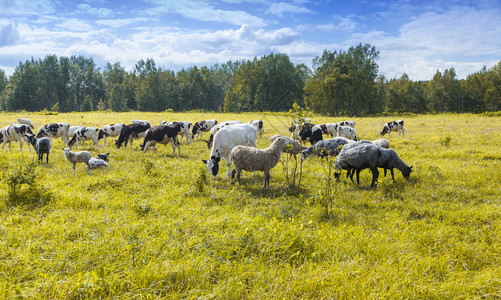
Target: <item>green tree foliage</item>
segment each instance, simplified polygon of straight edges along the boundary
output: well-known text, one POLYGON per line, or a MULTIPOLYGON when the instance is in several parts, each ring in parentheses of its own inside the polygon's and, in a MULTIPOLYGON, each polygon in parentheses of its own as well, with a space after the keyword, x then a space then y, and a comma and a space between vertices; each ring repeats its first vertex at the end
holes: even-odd
POLYGON ((304 64, 294 65, 286 54, 274 53, 250 60, 237 60, 211 66, 191 67, 175 72, 157 67, 154 59, 139 60, 132 71, 127 71, 118 63, 106 65, 103 70, 98 69, 93 59, 82 56, 60 57, 49 55, 40 60, 31 59, 19 64, 8 79, 0 69, 0 110, 10 111, 23 110, 31 111, 54 110, 64 112, 73 111, 98 110, 126 111, 130 110, 157 111, 172 109, 176 111, 195 110, 239 112, 244 111, 288 111, 294 102, 304 106, 308 105, 312 111, 323 114, 356 116, 381 113, 466 112, 480 113, 487 111, 497 111, 501 109, 501 62, 489 69, 485 67, 463 80, 459 80, 454 68, 439 71, 428 81, 412 81, 405 72, 400 78, 388 79, 378 74, 377 60, 380 52, 368 44, 360 44, 345 50, 324 50, 321 56, 313 58, 312 71, 304 64))
POLYGON ((378 70, 378 66, 376 62, 379 56, 379 51, 374 47, 368 44, 360 44, 355 47, 351 47, 348 51, 334 51, 324 50, 322 56, 314 58, 313 63, 313 75, 306 81, 305 90, 307 102, 314 111, 320 111, 337 115, 341 114, 358 115, 366 113, 376 113, 382 110, 382 103, 373 103, 376 101, 377 87, 376 82, 378 70))
POLYGON ((292 104, 302 98, 304 81, 303 66, 295 67, 290 61, 288 56, 284 54, 270 54, 259 59, 255 58, 251 61, 247 61, 242 63, 236 72, 234 79, 231 83, 227 91, 224 103, 224 110, 232 112, 239 111, 282 111, 290 108, 292 104))

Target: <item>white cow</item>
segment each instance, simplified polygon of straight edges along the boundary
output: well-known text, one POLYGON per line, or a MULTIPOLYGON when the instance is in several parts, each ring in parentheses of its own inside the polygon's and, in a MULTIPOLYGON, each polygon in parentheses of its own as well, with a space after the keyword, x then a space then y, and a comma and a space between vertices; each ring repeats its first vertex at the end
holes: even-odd
POLYGON ((19 142, 20 146, 20 151, 22 151, 23 143, 23 138, 27 143, 30 150, 30 144, 28 143, 26 135, 29 134, 33 134, 29 126, 24 124, 13 124, 3 127, 0 131, 0 141, 2 144, 2 150, 4 150, 6 144, 9 144, 9 150, 11 150, 11 141, 15 141, 19 142))
POLYGON ((117 137, 119 136, 122 129, 125 125, 124 123, 117 123, 119 124, 114 124, 106 125, 102 126, 98 134, 98 139, 104 139, 104 145, 106 148, 107 144, 107 137, 117 137))
POLYGON ((235 124, 233 125, 222 128, 215 134, 212 149, 211 147, 210 160, 202 160, 210 174, 216 179, 219 171, 219 164, 221 157, 225 158, 227 166, 226 178, 231 176, 231 165, 232 163, 230 157, 231 150, 237 145, 256 147, 257 128, 249 124, 235 124))
POLYGON ((63 141, 63 145, 65 145, 69 143, 68 133, 70 125, 67 123, 50 123, 52 124, 47 124, 40 127, 37 133, 36 138, 46 137, 53 138, 60 137, 63 141))
POLYGON ((94 143, 91 145, 95 145, 97 149, 98 147, 98 136, 99 128, 95 127, 82 127, 84 128, 77 129, 74 133, 73 138, 69 141, 68 145, 71 149, 75 143, 82 141, 83 147, 85 150, 85 142, 86 140, 90 140, 94 143))

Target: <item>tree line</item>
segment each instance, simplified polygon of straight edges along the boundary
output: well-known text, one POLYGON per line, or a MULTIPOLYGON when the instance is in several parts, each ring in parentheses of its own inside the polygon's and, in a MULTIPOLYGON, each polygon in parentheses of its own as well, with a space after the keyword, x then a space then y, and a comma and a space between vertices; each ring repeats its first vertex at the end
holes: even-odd
POLYGON ((176 72, 156 66, 154 59, 139 60, 132 71, 126 71, 120 63, 108 63, 101 71, 92 58, 81 56, 61 57, 50 55, 38 60, 32 59, 18 65, 10 78, 0 69, 0 111, 38 111, 45 110, 62 112, 103 110, 120 111, 163 111, 169 109, 176 111, 196 110, 233 112, 256 111, 288 111, 294 102, 307 106, 315 112, 331 115, 359 116, 386 113, 410 113, 467 112, 478 113, 501 110, 501 61, 489 69, 485 67, 464 79, 458 79, 454 68, 436 72, 432 79, 425 81, 412 81, 405 73, 399 78, 388 79, 378 74, 379 68, 377 62, 380 52, 369 44, 360 44, 345 50, 324 50, 322 55, 314 58, 311 69, 303 64, 294 65, 286 54, 274 53, 250 60, 241 60, 201 67, 195 66, 176 72))

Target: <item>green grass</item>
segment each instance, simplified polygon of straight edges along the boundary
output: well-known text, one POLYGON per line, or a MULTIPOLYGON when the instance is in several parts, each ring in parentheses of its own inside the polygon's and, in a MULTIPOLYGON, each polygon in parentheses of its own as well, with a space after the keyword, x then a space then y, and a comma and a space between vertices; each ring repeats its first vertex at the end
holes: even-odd
MULTIPOLYGON (((49 164, 37 165, 34 189, 22 184, 19 194, 26 197, 17 202, 9 197, 7 179, 17 174, 22 177, 23 167, 36 160, 33 152, 20 152, 17 144, 12 144, 12 151, 0 151, 0 298, 121 298, 212 298, 221 299, 244 298, 304 298, 321 299, 374 298, 467 299, 476 298, 499 299, 501 295, 501 118, 473 115, 423 115, 405 117, 406 137, 393 134, 389 137, 392 146, 406 163, 414 166, 410 179, 406 181, 397 170, 395 183, 381 173, 377 188, 370 188, 371 174, 366 170, 361 173, 360 187, 343 178, 327 191, 328 166, 325 160, 309 158, 303 165, 301 189, 291 191, 286 184, 282 163, 271 171, 270 189, 263 190, 263 173, 243 173, 241 185, 232 186, 224 175, 226 168, 223 164, 221 177, 214 183, 200 160, 210 156, 206 144, 198 139, 191 145, 181 144, 182 157, 173 157, 170 146, 157 146, 158 151, 145 154, 138 150, 140 141, 134 141, 134 150, 111 147, 90 151, 94 154, 110 151, 110 170, 95 170, 91 175, 81 163, 74 172, 62 153, 60 139, 55 140, 49 164), (330 199, 332 206, 327 214, 325 205, 330 199)), ((131 118, 146 119, 157 125, 162 120, 181 120, 194 121, 211 118, 246 121, 259 118, 264 120, 266 133, 258 142, 260 148, 268 146, 268 138, 276 133, 286 134, 290 119, 284 114, 209 114, 193 113, 79 113, 51 115, 23 114, 34 122, 36 128, 50 122, 68 122, 75 125, 99 126, 115 122, 129 122, 131 118)), ((384 123, 394 118, 357 118, 357 133, 363 139, 377 139, 384 123)), ((2 114, 0 128, 15 121, 19 114, 2 114)), ((342 119, 313 116, 313 122, 340 121, 342 119)))

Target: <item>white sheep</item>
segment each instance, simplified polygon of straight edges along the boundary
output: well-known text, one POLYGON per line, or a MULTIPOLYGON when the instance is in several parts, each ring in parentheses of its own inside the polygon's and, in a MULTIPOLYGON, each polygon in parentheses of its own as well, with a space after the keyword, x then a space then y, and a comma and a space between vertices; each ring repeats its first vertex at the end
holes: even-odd
POLYGON ((386 149, 389 149, 390 148, 390 144, 389 140, 385 139, 378 139, 373 141, 372 142, 372 143, 386 149))
POLYGON ((31 120, 24 118, 18 118, 17 120, 19 124, 23 124, 27 125, 32 129, 34 129, 34 126, 31 120))
POLYGON ((269 138, 270 142, 272 142, 276 139, 280 137, 285 138, 288 142, 288 143, 283 149, 283 153, 287 153, 295 157, 293 158, 296 159, 296 155, 300 153, 304 150, 308 149, 308 147, 304 146, 298 141, 282 135, 275 135, 269 138))
POLYGON ((381 147, 375 145, 370 142, 355 142, 357 143, 347 144, 351 147, 343 147, 343 150, 339 154, 334 165, 334 172, 336 179, 339 179, 341 169, 342 170, 347 170, 349 177, 353 182, 353 170, 357 171, 357 183, 359 183, 359 176, 360 170, 367 168, 371 170, 373 177, 372 176, 371 188, 376 185, 379 174, 378 168, 378 163, 381 157, 381 147))
POLYGON ((337 136, 341 137, 345 137, 345 138, 357 141, 356 133, 355 129, 349 126, 338 126, 337 129, 337 136))
POLYGON ((51 148, 51 141, 48 137, 43 137, 39 139, 36 138, 34 134, 26 136, 27 142, 33 145, 33 147, 38 156, 39 161, 43 161, 43 154, 46 154, 46 161, 48 164, 49 160, 49 156, 51 148))
POLYGON ((283 148, 287 145, 288 141, 278 136, 268 148, 262 149, 239 145, 233 148, 230 154, 230 158, 236 167, 232 172, 232 183, 236 174, 237 181, 240 182, 240 177, 242 170, 251 172, 256 171, 263 171, 265 177, 264 188, 269 187, 270 170, 279 162, 283 148))
POLYGON ((74 171, 75 169, 75 165, 78 163, 82 162, 88 165, 88 163, 92 156, 90 152, 87 151, 71 152, 69 148, 61 148, 64 152, 66 158, 73 166, 74 171))

